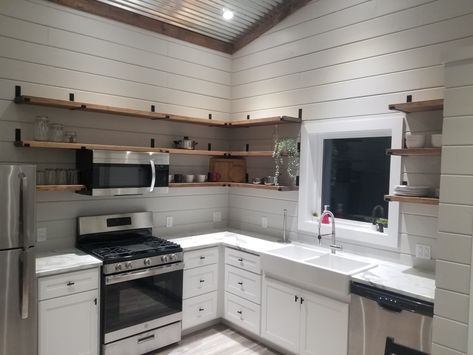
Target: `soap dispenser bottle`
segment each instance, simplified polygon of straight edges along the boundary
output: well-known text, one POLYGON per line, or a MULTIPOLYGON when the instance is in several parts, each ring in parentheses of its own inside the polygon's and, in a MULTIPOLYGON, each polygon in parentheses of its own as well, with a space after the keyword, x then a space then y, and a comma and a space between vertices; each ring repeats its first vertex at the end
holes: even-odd
POLYGON ((330 205, 324 205, 324 209, 322 215, 323 213, 323 217, 321 221, 322 224, 329 224, 330 222, 329 215, 324 213, 329 212, 330 205))

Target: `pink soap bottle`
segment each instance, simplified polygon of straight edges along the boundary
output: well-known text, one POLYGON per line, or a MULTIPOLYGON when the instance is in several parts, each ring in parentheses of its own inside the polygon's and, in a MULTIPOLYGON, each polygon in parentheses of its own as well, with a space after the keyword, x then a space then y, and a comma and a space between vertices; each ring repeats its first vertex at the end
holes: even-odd
MULTIPOLYGON (((329 215, 324 215, 321 222, 323 224, 329 224, 330 222, 329 215)), ((324 209, 323 213, 328 212, 330 207, 329 205, 324 205, 324 209)))

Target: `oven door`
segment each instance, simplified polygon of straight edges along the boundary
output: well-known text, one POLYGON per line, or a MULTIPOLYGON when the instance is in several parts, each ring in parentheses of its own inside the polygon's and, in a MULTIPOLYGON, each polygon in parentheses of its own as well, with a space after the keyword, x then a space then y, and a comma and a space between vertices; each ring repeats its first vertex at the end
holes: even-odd
POLYGON ((104 276, 102 292, 102 332, 105 344, 168 324, 182 320, 183 263, 179 262, 146 269, 104 276))

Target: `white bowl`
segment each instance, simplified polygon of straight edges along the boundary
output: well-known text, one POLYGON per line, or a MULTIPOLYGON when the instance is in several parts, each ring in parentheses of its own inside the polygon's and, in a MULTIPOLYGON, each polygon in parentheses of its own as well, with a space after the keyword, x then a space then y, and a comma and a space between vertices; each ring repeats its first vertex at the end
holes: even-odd
POLYGON ((194 180, 194 175, 184 175, 184 179, 185 183, 192 183, 194 180))
POLYGON ((431 143, 432 147, 441 147, 442 145, 442 134, 432 134, 431 139, 431 143))
POLYGON ((199 174, 201 175, 196 175, 196 181, 200 183, 202 183, 206 181, 207 179, 207 175, 203 174, 199 174))
POLYGON ((406 140, 406 147, 409 148, 420 148, 424 147, 425 143, 425 135, 417 134, 408 134, 410 135, 406 135, 405 142, 406 140))

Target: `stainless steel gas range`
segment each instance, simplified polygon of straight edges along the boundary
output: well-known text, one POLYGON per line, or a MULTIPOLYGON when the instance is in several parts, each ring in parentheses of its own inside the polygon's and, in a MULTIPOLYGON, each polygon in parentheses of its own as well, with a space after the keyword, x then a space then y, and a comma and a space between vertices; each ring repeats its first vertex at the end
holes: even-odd
POLYGON ((85 217, 79 217, 77 247, 103 260, 101 283, 101 329, 102 355, 134 355, 142 354, 181 340, 183 269, 183 256, 182 249, 179 245, 152 235, 153 217, 151 211, 126 214, 85 217))

